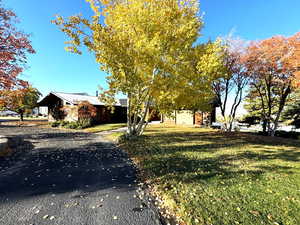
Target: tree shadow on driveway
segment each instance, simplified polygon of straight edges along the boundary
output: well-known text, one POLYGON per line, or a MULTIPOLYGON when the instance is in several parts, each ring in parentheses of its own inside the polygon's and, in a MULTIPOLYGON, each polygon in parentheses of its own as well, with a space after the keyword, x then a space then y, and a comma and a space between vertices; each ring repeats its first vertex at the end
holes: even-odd
POLYGON ((132 163, 123 152, 116 148, 112 145, 105 143, 86 140, 85 144, 79 145, 76 141, 72 142, 73 139, 84 138, 89 138, 87 134, 73 133, 65 133, 60 133, 27 134, 14 136, 13 139, 18 140, 18 151, 25 147, 26 151, 8 158, 0 160, 0 204, 5 203, 4 199, 15 200, 20 200, 40 195, 71 192, 76 190, 85 193, 89 193, 111 188, 118 188, 119 191, 128 191, 133 188, 133 184, 136 179, 135 169, 132 163), (57 147, 35 147, 23 137, 29 138, 35 142, 45 141, 50 142, 52 146, 58 143, 57 147))

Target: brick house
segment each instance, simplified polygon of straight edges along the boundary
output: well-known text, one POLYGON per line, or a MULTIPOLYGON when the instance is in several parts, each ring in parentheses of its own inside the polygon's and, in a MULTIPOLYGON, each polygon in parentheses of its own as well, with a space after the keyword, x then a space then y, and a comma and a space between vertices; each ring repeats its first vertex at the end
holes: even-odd
POLYGON ((48 121, 53 122, 58 120, 73 121, 78 121, 78 105, 82 102, 88 102, 96 108, 96 116, 92 118, 95 124, 110 123, 123 123, 127 122, 127 99, 121 99, 118 103, 114 105, 114 111, 112 112, 105 104, 101 102, 97 96, 91 96, 85 93, 69 93, 55 92, 51 92, 37 104, 41 107, 48 107, 48 121))

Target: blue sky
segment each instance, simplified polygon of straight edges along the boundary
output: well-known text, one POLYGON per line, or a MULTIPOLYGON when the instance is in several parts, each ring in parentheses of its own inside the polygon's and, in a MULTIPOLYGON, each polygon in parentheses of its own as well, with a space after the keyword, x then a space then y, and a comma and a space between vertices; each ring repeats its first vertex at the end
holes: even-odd
MULTIPOLYGON (((94 96, 99 84, 105 87, 105 74, 99 70, 99 66, 92 55, 86 51, 82 56, 69 53, 64 50, 64 41, 67 41, 66 36, 53 25, 50 21, 55 18, 56 13, 63 16, 68 16, 80 13, 86 16, 90 16, 91 12, 87 3, 83 0, 4 0, 5 7, 13 9, 18 16, 21 22, 18 26, 27 33, 31 34, 32 45, 37 52, 35 55, 29 56, 28 64, 29 68, 23 73, 23 79, 29 80, 33 86, 38 88, 44 95, 51 91, 78 92, 86 92, 94 96)), ((279 34, 288 36, 300 31, 300 0, 253 0, 249 1, 243 0, 200 0, 201 13, 205 13, 204 18, 205 26, 202 32, 203 40, 214 39, 219 36, 225 36, 233 30, 235 35, 247 40, 251 40, 264 39, 279 34)))

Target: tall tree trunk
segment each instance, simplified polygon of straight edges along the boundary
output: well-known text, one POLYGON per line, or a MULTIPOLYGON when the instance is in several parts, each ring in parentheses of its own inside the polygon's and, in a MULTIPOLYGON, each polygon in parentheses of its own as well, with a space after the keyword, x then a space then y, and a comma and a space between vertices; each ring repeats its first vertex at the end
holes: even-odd
POLYGON ((261 101, 262 113, 262 117, 263 123, 262 128, 263 126, 263 133, 266 134, 267 134, 267 121, 266 116, 267 114, 265 108, 264 96, 263 95, 260 88, 261 88, 260 86, 255 84, 254 82, 253 84, 254 86, 258 92, 260 97, 259 97, 261 101))
POLYGON ((267 122, 265 118, 264 117, 262 126, 263 130, 263 134, 266 134, 267 132, 267 122))
POLYGON ((142 116, 141 120, 139 122, 137 129, 137 135, 142 135, 145 129, 148 124, 148 121, 144 121, 146 120, 147 113, 148 114, 151 102, 150 96, 149 96, 146 104, 145 109, 142 116))
POLYGON ((277 113, 276 117, 274 121, 274 127, 271 132, 270 136, 275 136, 275 133, 278 127, 279 119, 282 112, 284 108, 286 101, 286 100, 288 96, 291 93, 291 89, 289 84, 288 86, 282 94, 279 105, 279 109, 277 113))
POLYGON ((24 121, 24 117, 23 112, 20 112, 20 121, 24 122, 22 121, 24 121))
POLYGON ((138 94, 133 96, 130 94, 128 94, 129 101, 128 108, 128 113, 127 117, 128 121, 128 132, 127 132, 129 136, 137 136, 142 135, 145 129, 148 124, 148 120, 147 123, 145 120, 150 108, 151 100, 150 90, 154 80, 156 71, 156 67, 155 69, 154 67, 152 75, 151 85, 146 87, 142 90, 138 92, 138 94), (136 108, 135 107, 133 111, 132 109, 132 104, 139 104, 143 105, 146 103, 144 109, 136 108), (133 97, 137 101, 131 101, 133 97))
POLYGON ((242 85, 237 87, 238 89, 236 93, 236 98, 235 96, 234 104, 232 106, 230 114, 230 124, 229 131, 231 132, 233 128, 233 123, 235 119, 236 115, 237 108, 238 108, 242 100, 243 95, 243 91, 244 85, 242 85))
POLYGON ((228 122, 226 116, 226 109, 227 103, 229 92, 230 79, 226 79, 225 90, 225 96, 224 100, 223 107, 221 107, 222 115, 224 119, 225 131, 227 132, 232 130, 230 129, 232 128, 228 127, 228 122))
POLYGON ((131 107, 131 94, 128 94, 128 100, 127 115, 127 133, 128 135, 132 135, 132 123, 131 119, 132 121, 131 115, 132 117, 131 113, 132 115, 131 110, 132 110, 131 107))

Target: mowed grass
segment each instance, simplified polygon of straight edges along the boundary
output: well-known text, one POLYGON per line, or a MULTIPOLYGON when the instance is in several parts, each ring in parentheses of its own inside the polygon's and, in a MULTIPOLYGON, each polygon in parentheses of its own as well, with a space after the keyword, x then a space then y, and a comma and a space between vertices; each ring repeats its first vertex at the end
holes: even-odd
POLYGON ((117 129, 128 126, 125 124, 127 123, 115 123, 111 124, 106 124, 98 125, 88 128, 84 129, 84 131, 94 133, 105 131, 113 130, 117 129))
POLYGON ((144 136, 136 140, 124 141, 120 144, 139 165, 142 170, 146 180, 150 183, 153 191, 163 199, 164 206, 180 219, 181 224, 212 224, 217 225, 248 224, 299 225, 300 219, 300 141, 278 138, 272 138, 242 133, 226 134, 208 129, 176 127, 172 126, 166 127, 162 125, 156 125, 148 128, 144 136))

